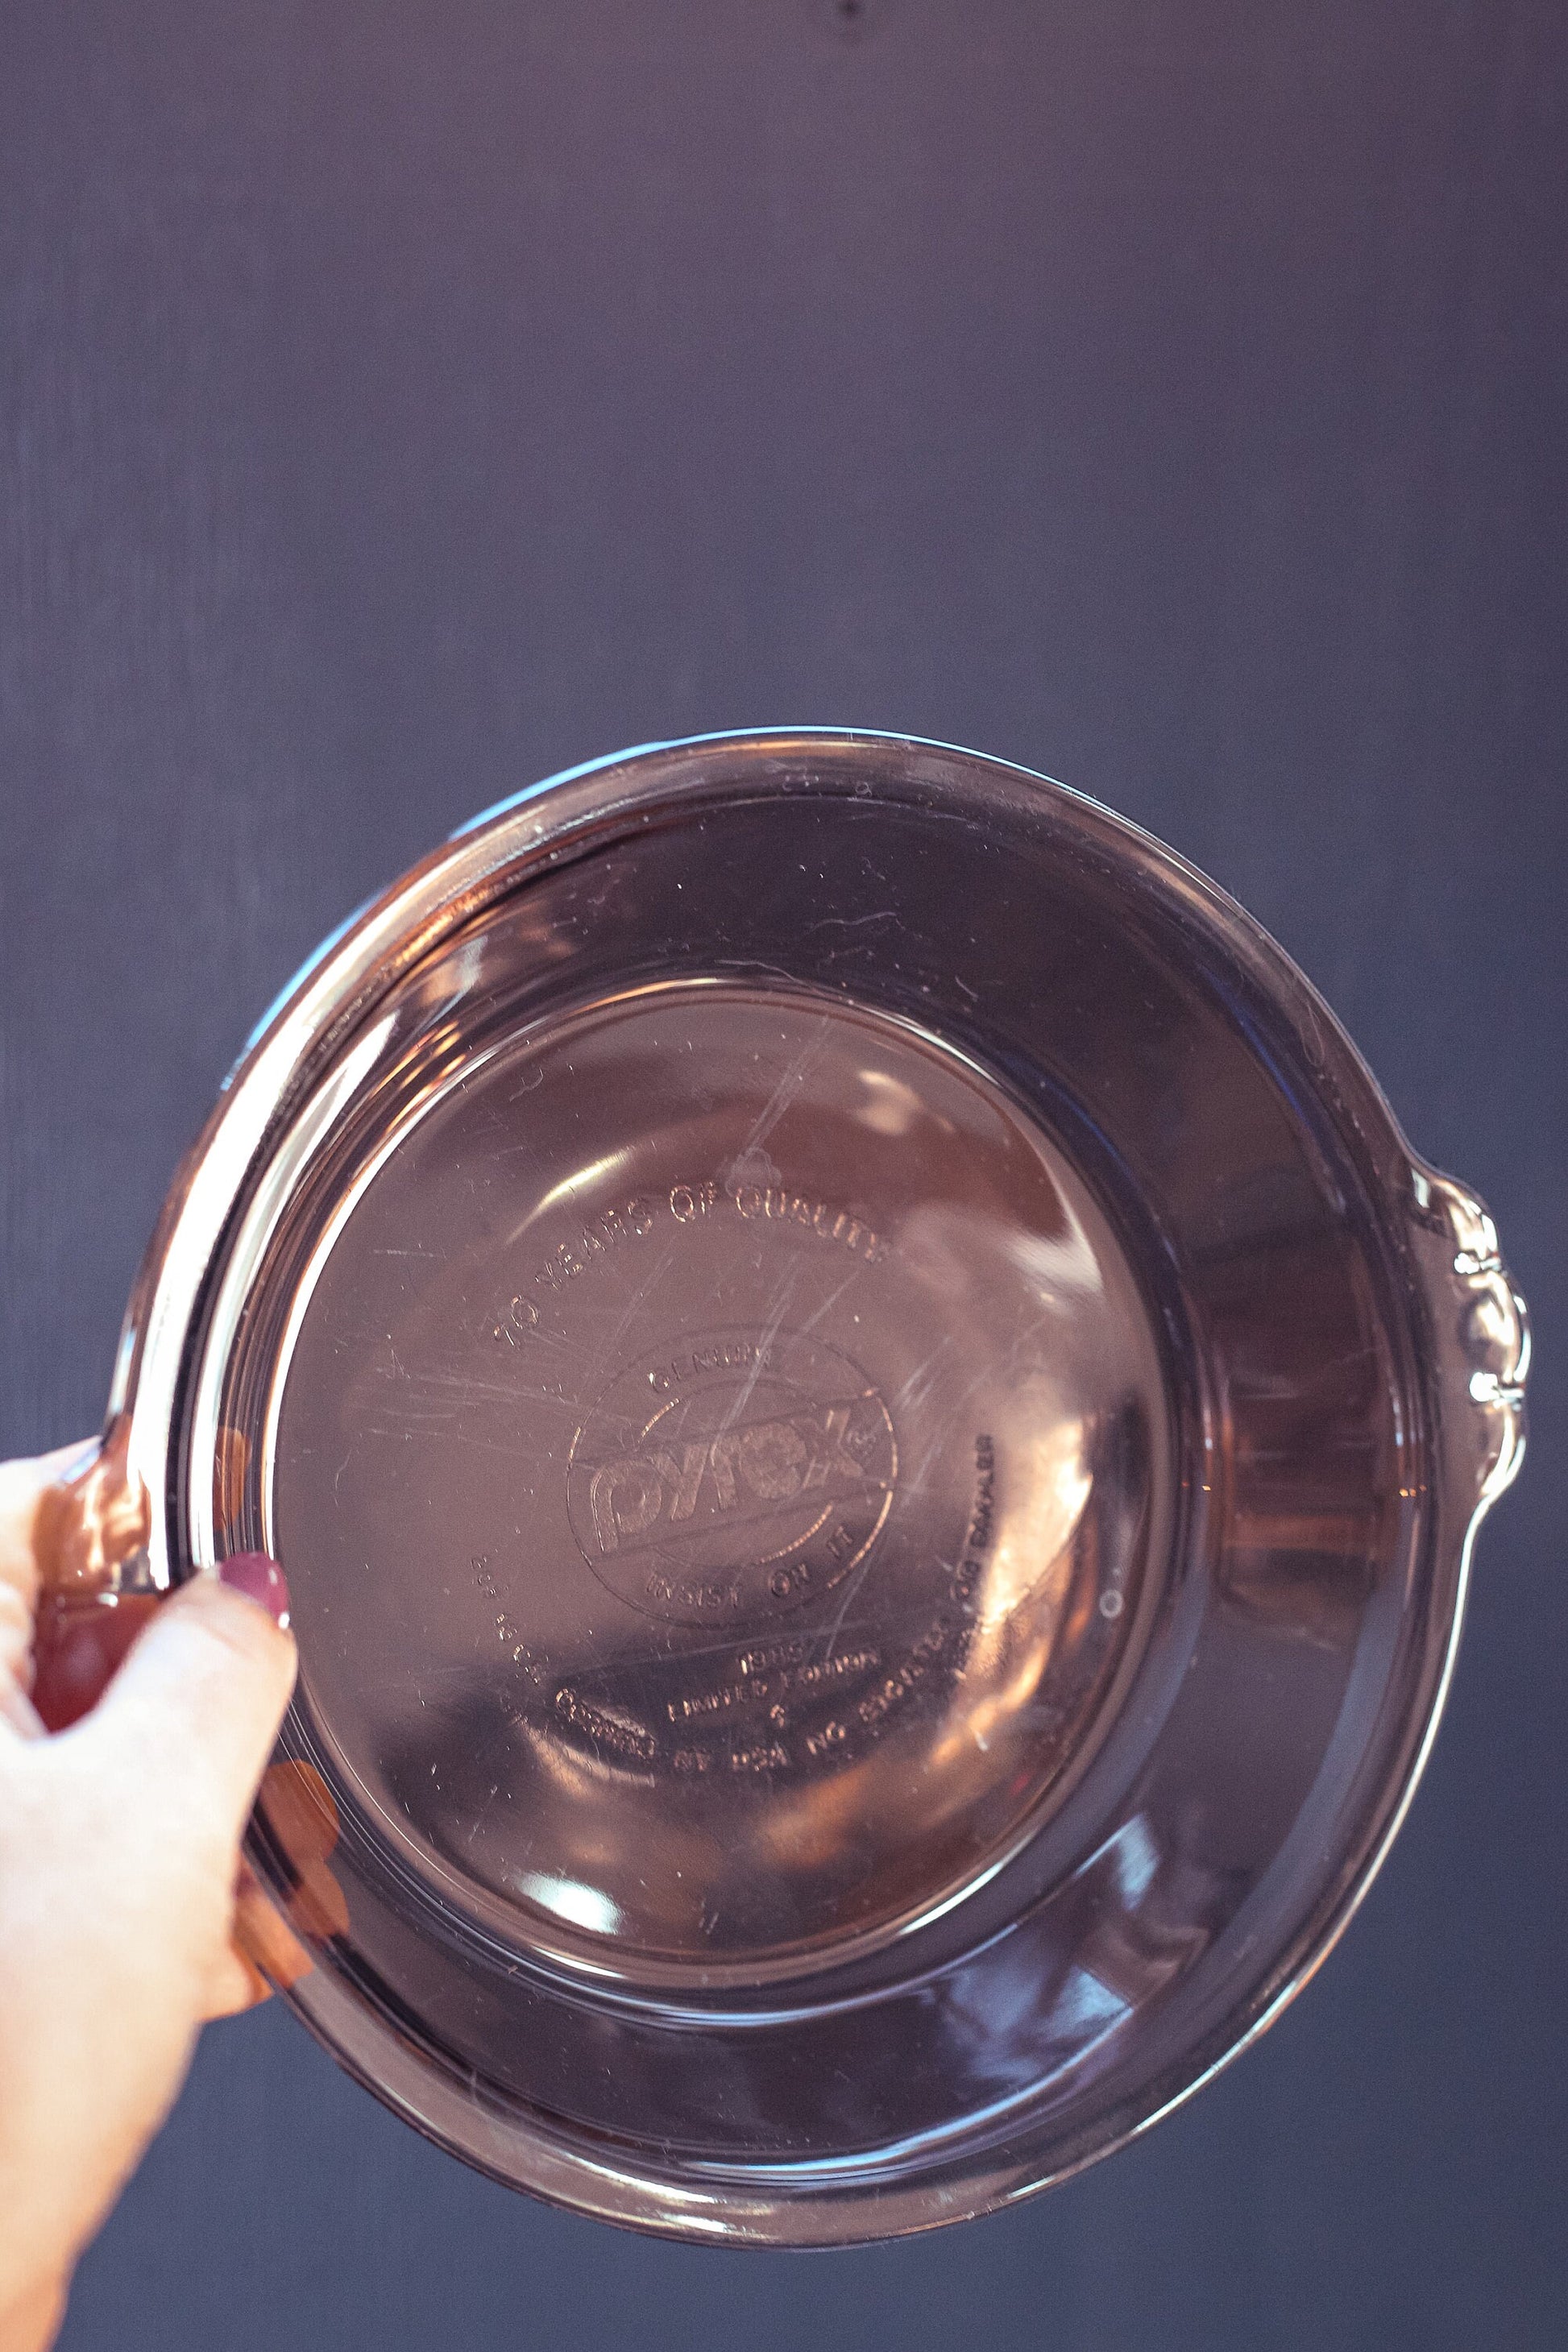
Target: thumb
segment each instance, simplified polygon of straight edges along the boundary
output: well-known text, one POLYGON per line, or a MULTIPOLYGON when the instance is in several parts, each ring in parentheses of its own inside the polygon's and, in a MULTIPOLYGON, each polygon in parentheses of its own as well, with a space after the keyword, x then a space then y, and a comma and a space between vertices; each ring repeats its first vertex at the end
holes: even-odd
POLYGON ((224 1565, 235 1574, 232 1585, 201 1573, 170 1596, 142 1632, 91 1714, 66 1737, 93 1746, 109 1769, 122 1774, 126 1794, 153 1818, 181 1815, 226 1852, 238 1839, 291 1693, 297 1666, 296 1643, 268 1609, 286 1592, 280 1571, 254 1554, 224 1565), (243 1597, 261 1586, 264 1598, 243 1597))

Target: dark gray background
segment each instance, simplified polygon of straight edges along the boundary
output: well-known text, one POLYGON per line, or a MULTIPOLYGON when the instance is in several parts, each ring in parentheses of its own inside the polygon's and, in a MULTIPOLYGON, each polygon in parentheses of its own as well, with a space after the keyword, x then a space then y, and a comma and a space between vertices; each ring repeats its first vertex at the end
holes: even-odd
POLYGON ((1345 1015, 1420 1146, 1488 1194, 1541 1327, 1533 1463, 1487 1532, 1452 1711, 1402 1842, 1342 1950, 1262 2046, 1142 2144, 1035 2207, 945 2236, 847 2257, 744 2256, 672 2249, 554 2215, 481 2182, 386 2117, 276 2009, 208 2035, 183 2103, 78 2283, 68 2352, 473 2347, 1125 2352, 1557 2346, 1568 2338, 1563 2211, 1563 1090, 1568 453, 1568 15, 1545 2, 1097 0, 5 0, 0 10, 0 1446, 32 1449, 97 1425, 123 1294, 174 1163, 253 1018, 328 926, 469 812, 558 765, 657 735, 796 719, 910 729, 1037 764, 1141 819, 1205 865, 1270 924, 1345 1015))

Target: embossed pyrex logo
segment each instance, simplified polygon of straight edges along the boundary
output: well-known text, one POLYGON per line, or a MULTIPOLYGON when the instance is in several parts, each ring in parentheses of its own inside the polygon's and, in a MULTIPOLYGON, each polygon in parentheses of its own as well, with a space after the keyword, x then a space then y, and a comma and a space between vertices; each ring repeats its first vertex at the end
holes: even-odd
POLYGON ((820 1343, 784 1334, 766 1340, 731 1332, 689 1343, 671 1356, 630 1367, 597 1402, 574 1443, 568 1475, 568 1514, 583 1556, 613 1591, 639 1609, 689 1622, 731 1622, 796 1604, 831 1587, 864 1556, 887 1518, 896 1477, 897 1451, 889 1413, 879 1393, 847 1359, 820 1343))
POLYGON ((726 1514, 734 1521, 776 1515, 777 1505, 808 1495, 820 1502, 859 1492, 866 1485, 865 1455, 875 1451, 883 1418, 879 1400, 871 1395, 792 1417, 770 1419, 706 1438, 602 1464, 593 1474, 589 1493, 595 1534, 602 1555, 691 1522, 689 1532, 700 1532, 704 1522, 726 1514))

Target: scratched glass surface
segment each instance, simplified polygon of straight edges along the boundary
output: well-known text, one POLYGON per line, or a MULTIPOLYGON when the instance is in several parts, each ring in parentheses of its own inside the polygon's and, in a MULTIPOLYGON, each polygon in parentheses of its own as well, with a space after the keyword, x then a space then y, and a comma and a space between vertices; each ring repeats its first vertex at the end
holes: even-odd
POLYGON ((267 1024, 173 1195, 132 1308, 114 1404, 149 1496, 148 1577, 265 1544, 289 1568, 301 1678, 247 1850, 281 1919, 287 1996, 346 2064, 421 2128, 486 2169, 584 2210, 702 2241, 831 2243, 925 2227, 1008 2202, 1106 2151, 1212 2073, 1311 1973, 1378 1864, 1426 1752, 1453 1656, 1473 1526, 1520 1461, 1527 1328, 1483 1207, 1415 1158, 1329 1010, 1239 908, 1110 813, 995 761, 906 740, 807 734, 711 740, 626 755, 479 820, 359 918, 267 1024))
POLYGON ((275 1467, 277 1538, 293 1579, 309 1698, 345 1769, 409 1864, 506 1934, 715 1964, 775 1962, 894 1927, 956 1894, 1013 1847, 1087 1750, 1136 1614, 1148 1545, 1170 1517, 1164 1379, 1136 1286, 1104 1214, 1059 1151, 981 1073, 913 1030, 810 994, 689 984, 643 990, 499 1052, 430 1108, 363 1193, 314 1285, 288 1370, 275 1467))

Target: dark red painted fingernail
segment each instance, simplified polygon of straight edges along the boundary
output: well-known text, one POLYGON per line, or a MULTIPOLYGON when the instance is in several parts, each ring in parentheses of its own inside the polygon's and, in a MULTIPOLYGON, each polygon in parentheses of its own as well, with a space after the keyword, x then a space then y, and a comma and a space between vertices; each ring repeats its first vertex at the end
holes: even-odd
POLYGON ((290 1622, 289 1588, 281 1567, 261 1552, 247 1552, 232 1556, 218 1565, 217 1574, 221 1582, 268 1610, 281 1629, 288 1630, 290 1622))

